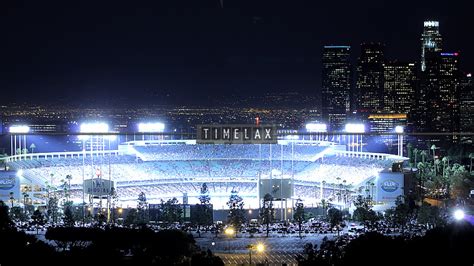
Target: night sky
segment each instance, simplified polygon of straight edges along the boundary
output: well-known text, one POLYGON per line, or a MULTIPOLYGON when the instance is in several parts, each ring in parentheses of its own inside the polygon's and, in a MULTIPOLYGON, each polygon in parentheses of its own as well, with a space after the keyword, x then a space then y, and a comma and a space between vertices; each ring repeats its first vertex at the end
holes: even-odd
POLYGON ((2 1, 0 9, 2 34, 1 43, 0 103, 18 102, 81 103, 112 105, 126 102, 134 104, 210 104, 215 95, 238 92, 259 94, 275 91, 295 91, 316 95, 320 89, 321 49, 324 44, 353 45, 353 60, 357 58, 360 43, 366 41, 380 41, 385 43, 387 59, 419 60, 422 24, 425 19, 439 19, 446 50, 461 52, 462 68, 467 72, 474 71, 474 5, 468 1, 446 1, 442 4, 435 1, 334 1, 292 1, 223 0, 223 8, 220 0, 168 1, 2 1))

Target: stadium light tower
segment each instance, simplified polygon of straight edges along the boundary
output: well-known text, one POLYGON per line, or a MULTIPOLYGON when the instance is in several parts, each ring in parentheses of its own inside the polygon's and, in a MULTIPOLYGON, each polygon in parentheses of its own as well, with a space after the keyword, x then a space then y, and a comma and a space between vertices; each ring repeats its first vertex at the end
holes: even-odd
POLYGON ((360 136, 360 144, 358 143, 359 141, 359 135, 357 135, 357 133, 365 133, 365 126, 366 125, 362 124, 349 123, 345 125, 345 132, 354 134, 356 135, 350 135, 349 138, 351 143, 349 145, 350 151, 354 151, 358 152, 359 151, 358 146, 360 146, 360 152, 362 152, 363 136, 362 134, 360 136))
POLYGON ((403 156, 403 139, 404 127, 402 126, 396 126, 395 129, 395 133, 397 133, 398 140, 397 144, 398 148, 398 156, 403 156))
POLYGON ((26 140, 26 136, 30 131, 30 127, 25 125, 15 125, 17 126, 12 126, 8 129, 11 134, 11 155, 17 155, 17 135, 19 135, 18 138, 20 153, 21 154, 24 152, 22 151, 27 149, 26 140), (22 150, 22 135, 23 137, 23 143, 24 148, 22 150))
MULTIPOLYGON (((319 133, 325 133, 327 132, 327 125, 323 123, 309 123, 307 124, 306 125, 306 131, 310 133, 314 133, 318 133, 318 142, 320 139, 321 141, 321 136, 319 133)), ((310 140, 312 140, 312 134, 310 136, 310 140)))
MULTIPOLYGON (((138 126, 138 132, 142 133, 160 133, 164 132, 165 128, 165 124, 160 122, 150 122, 146 123, 139 123, 138 126)), ((143 141, 145 137, 145 134, 143 134, 142 139, 143 141)))

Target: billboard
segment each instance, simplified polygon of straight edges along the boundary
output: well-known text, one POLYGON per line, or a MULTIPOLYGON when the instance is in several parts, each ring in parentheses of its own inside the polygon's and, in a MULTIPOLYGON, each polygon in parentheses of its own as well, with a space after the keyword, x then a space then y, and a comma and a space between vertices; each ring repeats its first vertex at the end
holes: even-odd
POLYGON ((96 179, 89 179, 84 181, 84 187, 85 193, 96 196, 104 196, 109 195, 111 194, 111 190, 114 186, 114 182, 104 179, 98 178, 96 179))
POLYGON ((260 179, 259 184, 259 192, 260 198, 263 198, 267 193, 271 195, 274 199, 284 199, 291 198, 293 194, 291 179, 271 178, 273 179, 260 179))
POLYGON ((0 200, 7 202, 10 200, 10 192, 13 192, 13 197, 16 199, 20 198, 20 184, 19 179, 14 171, 0 171, 0 200))
POLYGON ((277 144, 277 130, 275 125, 251 125, 233 124, 231 125, 197 125, 197 143, 200 144, 277 144))
POLYGON ((404 177, 403 173, 399 172, 381 172, 376 179, 376 192, 375 199, 377 202, 394 203, 397 197, 404 194, 403 190, 404 188, 404 177))

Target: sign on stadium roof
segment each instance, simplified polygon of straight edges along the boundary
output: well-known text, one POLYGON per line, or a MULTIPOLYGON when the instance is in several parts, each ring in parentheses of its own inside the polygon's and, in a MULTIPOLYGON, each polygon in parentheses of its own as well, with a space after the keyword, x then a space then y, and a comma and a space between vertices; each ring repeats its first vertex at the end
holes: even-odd
POLYGON ((197 130, 197 138, 196 142, 199 144, 277 144, 277 130, 275 125, 245 125, 239 124, 237 125, 198 125, 197 130))

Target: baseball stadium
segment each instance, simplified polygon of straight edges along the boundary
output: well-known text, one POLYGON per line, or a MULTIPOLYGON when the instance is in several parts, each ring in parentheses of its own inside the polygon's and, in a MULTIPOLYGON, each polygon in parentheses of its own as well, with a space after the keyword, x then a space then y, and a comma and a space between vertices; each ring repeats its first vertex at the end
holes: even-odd
MULTIPOLYGON (((180 201, 191 204, 198 203, 202 185, 206 183, 214 209, 224 209, 232 191, 242 197, 246 208, 257 208, 264 193, 273 193, 274 198, 286 203, 290 200, 303 200, 306 206, 315 206, 323 200, 332 204, 348 207, 357 195, 370 196, 378 206, 391 206, 398 196, 403 194, 404 177, 401 171, 394 170, 394 164, 402 164, 407 158, 397 155, 351 150, 347 143, 317 139, 306 140, 298 139, 281 139, 275 144, 227 144, 215 145, 197 144, 195 140, 167 140, 163 139, 123 141, 118 143, 115 149, 107 149, 104 141, 97 137, 95 144, 85 141, 81 151, 33 153, 14 155, 6 158, 7 172, 17 185, 15 193, 21 203, 20 193, 29 193, 29 199, 35 205, 40 206, 45 204, 46 198, 45 194, 54 191, 59 192, 68 187, 70 200, 77 204, 83 203, 92 204, 99 194, 91 192, 86 183, 92 181, 103 181, 102 186, 114 187, 115 199, 121 207, 135 207, 139 193, 144 192, 149 203, 156 203, 175 197, 180 201)), ((110 194, 110 190, 105 189, 106 194, 110 194)), ((14 184, 9 188, 15 190, 14 184)))

